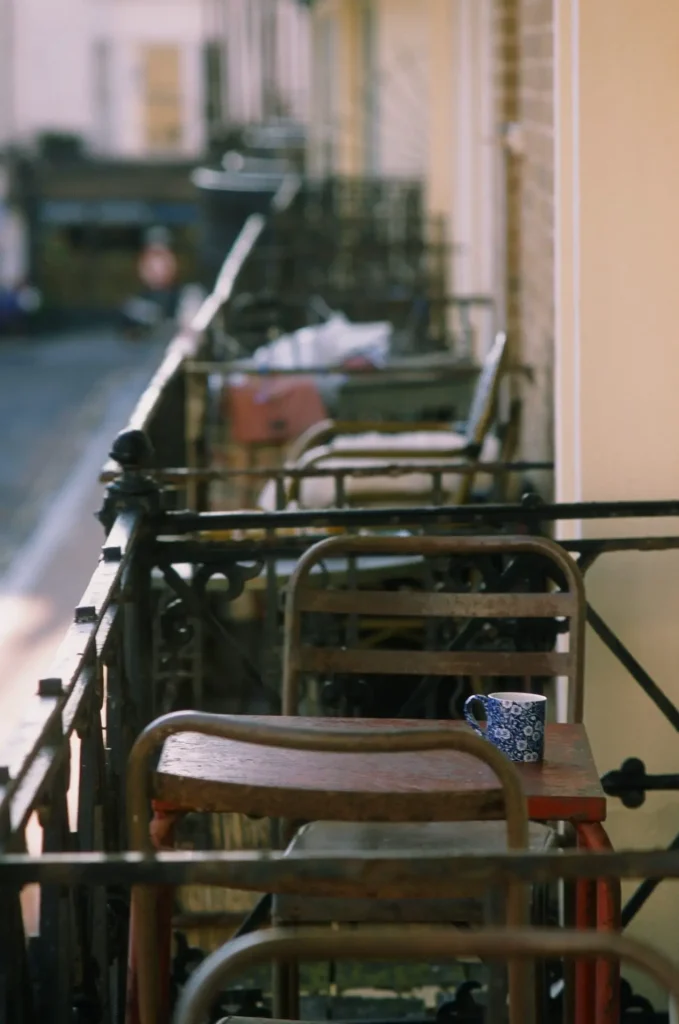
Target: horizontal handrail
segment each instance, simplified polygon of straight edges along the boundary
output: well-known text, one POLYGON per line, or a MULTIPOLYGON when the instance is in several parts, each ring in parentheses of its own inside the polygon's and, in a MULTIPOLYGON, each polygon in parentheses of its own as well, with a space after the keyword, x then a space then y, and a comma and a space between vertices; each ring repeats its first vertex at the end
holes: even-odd
MULTIPOLYGON (((344 476, 355 477, 391 476, 396 477, 406 476, 414 473, 445 474, 466 476, 481 473, 491 475, 532 471, 553 471, 554 463, 550 461, 538 462, 521 461, 515 462, 454 462, 425 459, 416 461, 398 462, 390 461, 378 466, 370 466, 356 464, 338 468, 317 465, 258 468, 213 468, 199 469, 184 467, 172 467, 148 470, 148 474, 152 479, 166 484, 181 483, 188 480, 215 481, 240 478, 261 479, 300 479, 344 476)), ((108 471, 101 476, 102 482, 109 482, 120 474, 108 471)), ((356 453, 356 459, 362 458, 361 453, 356 453)))
MULTIPOLYGON (((227 536, 221 536, 222 531, 215 531, 215 536, 206 531, 199 539, 176 540, 160 538, 155 545, 155 556, 163 563, 208 562, 227 554, 250 560, 254 557, 268 558, 272 557, 297 558, 312 544, 328 537, 328 532, 320 528, 305 530, 298 535, 283 534, 270 536, 267 532, 253 530, 250 535, 240 530, 226 531, 227 536)), ((593 555, 625 551, 653 551, 676 550, 679 546, 679 536, 659 536, 655 537, 633 537, 568 540, 561 541, 559 545, 569 552, 580 555, 584 554, 589 562, 593 555)))
MULTIPOLYGON (((263 365, 256 365, 246 360, 221 361, 209 361, 189 360, 185 368, 187 374, 236 373, 246 376, 263 377, 280 377, 304 375, 325 376, 333 376, 338 375, 362 379, 387 379, 407 376, 444 378, 453 377, 463 378, 476 375, 481 371, 477 364, 468 361, 456 363, 452 361, 434 365, 424 364, 420 366, 387 365, 373 369, 358 367, 325 364, 285 367, 270 367, 263 365)), ((527 369, 522 367, 514 367, 517 372, 527 369)))
POLYGON ((103 558, 97 566, 74 613, 73 619, 46 675, 40 679, 26 715, 8 739, 3 750, 3 763, 0 767, 0 821, 6 822, 11 833, 23 829, 44 786, 68 751, 68 739, 77 722, 78 713, 89 695, 93 679, 89 669, 100 633, 110 628, 107 616, 126 567, 130 564, 142 514, 127 511, 116 522, 111 535, 121 543, 110 551, 116 557, 103 558))
MULTIPOLYGON (((247 376, 268 378, 305 375, 324 376, 346 376, 359 383, 403 377, 422 379, 461 379, 478 375, 481 369, 480 364, 466 360, 443 362, 439 364, 405 365, 389 364, 375 369, 338 365, 315 365, 284 367, 271 367, 254 365, 245 360, 215 361, 187 360, 184 371, 188 374, 202 375, 214 373, 228 374, 232 372, 247 376)), ((522 364, 510 363, 503 372, 507 375, 532 377, 532 367, 522 364)))
POLYGON ((180 851, 105 853, 89 852, 47 853, 36 856, 25 854, 4 854, 0 860, 0 884, 17 887, 32 884, 75 886, 200 885, 292 895, 303 889, 307 894, 352 898, 372 878, 380 877, 380 887, 387 893, 428 892, 431 897, 447 898, 459 894, 460 884, 500 887, 512 881, 546 884, 557 881, 612 879, 679 879, 679 850, 652 849, 591 852, 572 849, 549 851, 510 851, 479 855, 432 852, 422 848, 393 851, 366 851, 358 855, 339 853, 331 856, 310 851, 180 851))
POLYGON ((636 501, 561 503, 523 502, 515 504, 470 504, 462 506, 439 506, 354 509, 302 510, 272 512, 245 511, 221 512, 204 512, 182 511, 164 513, 159 523, 160 533, 180 534, 214 530, 287 528, 317 526, 344 527, 361 526, 366 527, 434 523, 471 523, 476 524, 529 523, 602 519, 645 518, 679 518, 679 499, 663 501, 636 501))
POLYGON ((206 330, 221 308, 230 298, 238 275, 247 259, 264 230, 266 223, 265 217, 260 214, 252 214, 248 218, 223 263, 212 292, 205 300, 191 323, 191 333, 199 334, 206 330))

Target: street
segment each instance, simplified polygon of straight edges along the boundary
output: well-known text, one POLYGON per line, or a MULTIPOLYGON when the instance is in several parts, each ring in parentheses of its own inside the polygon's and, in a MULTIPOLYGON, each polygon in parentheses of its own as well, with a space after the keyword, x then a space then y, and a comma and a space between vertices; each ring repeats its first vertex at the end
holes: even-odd
POLYGON ((49 507, 49 502, 84 452, 89 441, 105 420, 112 405, 130 395, 133 405, 151 360, 161 351, 156 343, 151 351, 146 344, 132 344, 119 339, 112 330, 101 329, 18 341, 0 339, 0 431, 3 441, 0 457, 0 578, 18 547, 25 542, 49 507))
POLYGON ((24 698, 34 692, 38 679, 46 670, 96 563, 104 533, 94 515, 100 504, 102 489, 96 478, 115 434, 123 427, 161 355, 163 343, 130 343, 118 338, 112 330, 100 329, 19 341, 0 340, 0 428, 4 442, 0 456, 0 744, 20 715, 24 698))

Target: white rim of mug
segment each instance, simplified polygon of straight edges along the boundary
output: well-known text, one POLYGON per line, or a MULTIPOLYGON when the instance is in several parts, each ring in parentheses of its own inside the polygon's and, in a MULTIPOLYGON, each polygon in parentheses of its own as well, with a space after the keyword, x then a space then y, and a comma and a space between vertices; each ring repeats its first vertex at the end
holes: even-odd
POLYGON ((547 698, 542 695, 518 692, 509 691, 505 692, 494 692, 487 695, 491 699, 510 701, 523 704, 546 702, 547 698))

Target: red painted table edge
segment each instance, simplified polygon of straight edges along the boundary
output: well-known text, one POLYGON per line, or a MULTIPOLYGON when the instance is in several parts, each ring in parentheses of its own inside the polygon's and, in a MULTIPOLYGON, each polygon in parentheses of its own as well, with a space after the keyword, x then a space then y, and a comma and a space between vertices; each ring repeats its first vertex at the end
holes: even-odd
MULTIPOLYGON (((537 822, 560 821, 595 824, 605 822, 607 814, 607 799, 602 787, 598 796, 571 797, 528 795, 528 809, 530 819, 537 822)), ((313 722, 319 726, 345 725, 353 723, 364 725, 369 724, 379 726, 403 724, 407 727, 423 725, 427 720, 420 720, 362 719, 316 718, 301 716, 266 716, 248 715, 243 718, 260 721, 284 719, 288 724, 313 722)), ((551 732, 564 728, 581 732, 581 740, 585 745, 591 766, 596 771, 590 744, 584 723, 551 723, 546 726, 547 737, 551 732)), ((162 815, 180 814, 193 809, 189 806, 185 809, 174 803, 152 799, 152 806, 155 813, 162 815)), ((445 720, 446 724, 454 727, 469 728, 465 722, 445 720)), ((517 765, 520 771, 525 768, 534 772, 536 765, 517 765)), ((431 721, 432 725, 442 723, 431 721)))

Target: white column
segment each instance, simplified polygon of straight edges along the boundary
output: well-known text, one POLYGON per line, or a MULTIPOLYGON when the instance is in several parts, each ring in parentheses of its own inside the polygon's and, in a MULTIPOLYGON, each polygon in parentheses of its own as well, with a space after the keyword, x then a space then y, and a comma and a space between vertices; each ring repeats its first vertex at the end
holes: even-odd
MULTIPOLYGON (((492 294, 494 271, 493 175, 495 142, 491 56, 492 35, 491 30, 492 5, 489 0, 454 0, 455 15, 453 44, 454 90, 452 110, 455 137, 454 142, 451 227, 454 246, 452 282, 455 294, 492 294)), ((478 358, 483 358, 492 335, 492 313, 474 312, 478 358)))
MULTIPOLYGON (((557 496, 560 501, 675 498, 679 492, 679 289, 677 285, 677 240, 679 236, 679 4, 674 0, 563 0, 557 5, 556 74, 556 410, 557 496)), ((587 576, 589 600, 671 699, 679 705, 679 552, 604 555, 587 576)), ((650 773, 678 771, 677 733, 590 631, 586 675, 586 721, 599 771, 617 768, 629 755, 642 757, 650 773)), ((650 794, 642 809, 627 811, 615 799, 609 802, 608 830, 617 847, 649 847, 667 844, 679 830, 679 803, 676 794, 650 794)), ((676 883, 662 883, 631 927, 631 933, 675 955, 679 898, 676 883)), ((580 523, 582 536, 678 533, 676 521, 580 523)))

